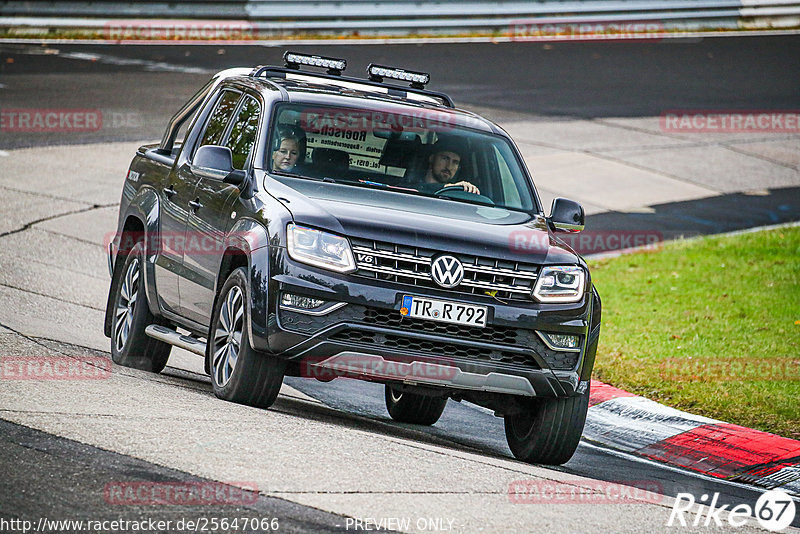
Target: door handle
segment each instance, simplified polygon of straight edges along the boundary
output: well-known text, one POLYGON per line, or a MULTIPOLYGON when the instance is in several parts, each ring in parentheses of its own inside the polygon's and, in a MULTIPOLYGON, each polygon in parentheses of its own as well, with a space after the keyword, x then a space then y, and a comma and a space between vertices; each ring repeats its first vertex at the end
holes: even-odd
POLYGON ((166 194, 167 198, 170 198, 176 194, 176 192, 174 189, 172 184, 170 184, 170 185, 162 190, 166 194))
POLYGON ((194 200, 189 202, 188 205, 191 207, 193 211, 196 211, 203 207, 203 204, 199 202, 199 197, 194 200))

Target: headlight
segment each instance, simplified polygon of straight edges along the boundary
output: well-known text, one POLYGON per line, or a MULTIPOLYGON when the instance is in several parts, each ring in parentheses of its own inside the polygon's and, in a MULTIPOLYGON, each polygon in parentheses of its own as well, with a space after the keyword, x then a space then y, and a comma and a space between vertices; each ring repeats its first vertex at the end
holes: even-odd
POLYGON ((287 228, 287 247, 289 255, 294 260, 319 267, 345 273, 356 271, 354 258, 349 243, 346 238, 318 230, 299 226, 290 222, 287 228))
POLYGON ((585 275, 584 270, 577 266, 547 266, 542 268, 532 293, 533 297, 541 302, 550 303, 557 303, 576 302, 580 300, 584 291, 585 275))

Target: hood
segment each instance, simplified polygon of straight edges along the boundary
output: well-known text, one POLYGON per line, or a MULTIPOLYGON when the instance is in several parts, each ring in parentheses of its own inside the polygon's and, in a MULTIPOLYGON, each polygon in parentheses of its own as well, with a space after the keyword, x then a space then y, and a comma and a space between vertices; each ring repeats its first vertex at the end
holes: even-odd
POLYGON ((554 239, 542 216, 534 214, 398 192, 293 178, 283 177, 278 181, 268 177, 266 189, 289 209, 296 223, 319 228, 343 235, 416 247, 537 264, 576 263, 581 261, 563 244, 554 239))

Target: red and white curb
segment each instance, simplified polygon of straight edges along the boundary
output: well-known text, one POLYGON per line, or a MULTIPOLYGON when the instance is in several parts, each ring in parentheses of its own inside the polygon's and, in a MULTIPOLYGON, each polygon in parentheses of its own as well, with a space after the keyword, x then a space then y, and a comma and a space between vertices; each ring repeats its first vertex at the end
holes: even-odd
POLYGON ((591 385, 590 406, 583 438, 602 446, 651 460, 701 473, 712 477, 751 484, 770 489, 778 488, 800 497, 800 441, 687 413, 594 380, 591 385))

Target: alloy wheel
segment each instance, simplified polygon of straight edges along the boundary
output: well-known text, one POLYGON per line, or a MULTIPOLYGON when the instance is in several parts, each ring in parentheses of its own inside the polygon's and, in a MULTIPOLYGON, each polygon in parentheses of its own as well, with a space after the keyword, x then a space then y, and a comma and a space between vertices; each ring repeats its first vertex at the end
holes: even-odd
POLYGON ((134 258, 132 262, 130 263, 120 286, 120 293, 116 308, 115 319, 114 339, 117 352, 122 352, 127 342, 129 335, 138 295, 140 270, 139 262, 139 258, 134 258))
POLYGON ((221 306, 214 334, 214 352, 212 362, 214 378, 218 386, 223 387, 228 383, 235 368, 240 350, 243 330, 244 304, 243 293, 239 287, 233 286, 225 296, 221 306))

